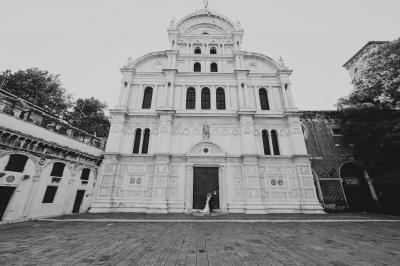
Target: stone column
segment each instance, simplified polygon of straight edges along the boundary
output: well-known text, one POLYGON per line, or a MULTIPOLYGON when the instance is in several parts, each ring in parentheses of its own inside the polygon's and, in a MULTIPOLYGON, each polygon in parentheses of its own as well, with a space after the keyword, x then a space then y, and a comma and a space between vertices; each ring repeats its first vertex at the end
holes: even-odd
POLYGON ((210 94, 211 100, 210 98, 211 104, 211 110, 215 110, 217 109, 216 106, 216 88, 215 86, 211 86, 210 89, 210 94))
POLYGON ((195 100, 196 104, 195 109, 197 110, 201 110, 201 89, 203 89, 199 86, 196 86, 196 98, 195 100))
POLYGON ((237 81, 238 90, 239 106, 239 110, 241 110, 246 109, 247 105, 246 96, 246 88, 247 76, 249 72, 248 70, 235 70, 235 73, 237 81))
POLYGON ((185 174, 185 211, 188 212, 193 209, 193 166, 192 164, 188 164, 186 165, 185 174))
POLYGON ((227 168, 224 164, 220 164, 219 167, 219 192, 220 208, 221 212, 225 213, 228 212, 228 208, 227 204, 228 200, 228 192, 227 173, 227 168))

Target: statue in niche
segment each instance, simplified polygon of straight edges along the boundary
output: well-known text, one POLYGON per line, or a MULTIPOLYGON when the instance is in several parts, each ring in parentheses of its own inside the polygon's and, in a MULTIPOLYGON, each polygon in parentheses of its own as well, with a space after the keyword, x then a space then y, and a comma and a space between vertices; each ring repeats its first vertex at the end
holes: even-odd
POLYGON ((210 134, 209 125, 205 124, 203 126, 203 140, 209 140, 210 136, 210 134))

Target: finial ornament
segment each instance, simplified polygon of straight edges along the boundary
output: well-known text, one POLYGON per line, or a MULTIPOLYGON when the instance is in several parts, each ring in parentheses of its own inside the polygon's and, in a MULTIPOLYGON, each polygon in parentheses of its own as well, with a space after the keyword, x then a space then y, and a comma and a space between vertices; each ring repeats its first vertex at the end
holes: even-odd
POLYGON ((208 0, 204 0, 204 8, 207 9, 208 7, 208 0))
POLYGON ((282 57, 280 57, 279 60, 278 60, 281 65, 285 67, 285 63, 282 57))

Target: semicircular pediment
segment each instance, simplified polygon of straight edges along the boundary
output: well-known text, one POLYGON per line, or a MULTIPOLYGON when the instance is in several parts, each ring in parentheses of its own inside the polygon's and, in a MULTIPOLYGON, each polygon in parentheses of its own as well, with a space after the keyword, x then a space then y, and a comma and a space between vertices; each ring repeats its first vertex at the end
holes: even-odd
POLYGON ((128 68, 128 69, 132 68, 140 72, 160 72, 166 63, 167 57, 166 53, 163 51, 159 51, 161 52, 155 52, 147 54, 138 58, 134 61, 128 63, 124 68, 128 68))
POLYGON ((187 29, 184 33, 185 34, 227 34, 227 32, 222 28, 216 25, 207 23, 202 23, 193 26, 187 29))
POLYGON ((224 16, 204 9, 197 12, 191 14, 183 18, 176 24, 176 28, 183 34, 198 34, 193 32, 193 28, 194 29, 199 25, 203 24, 213 25, 214 29, 218 29, 218 34, 230 34, 235 30, 237 25, 231 21, 231 20, 224 16))
POLYGON ((203 141, 205 142, 201 142, 193 146, 186 155, 191 156, 225 156, 226 154, 219 146, 214 143, 207 141, 203 141))
POLYGON ((263 70, 260 72, 269 72, 262 68, 262 65, 267 65, 270 69, 275 71, 280 70, 286 70, 286 67, 278 63, 278 62, 271 58, 265 55, 256 53, 247 52, 244 58, 246 64, 248 64, 249 69, 254 68, 260 68, 263 70))

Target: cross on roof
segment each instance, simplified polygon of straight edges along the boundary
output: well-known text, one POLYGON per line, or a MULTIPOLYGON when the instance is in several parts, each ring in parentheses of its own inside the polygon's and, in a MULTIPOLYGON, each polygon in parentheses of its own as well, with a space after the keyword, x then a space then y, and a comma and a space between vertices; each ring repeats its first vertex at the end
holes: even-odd
POLYGON ((204 8, 207 9, 208 7, 208 0, 204 0, 204 8))

